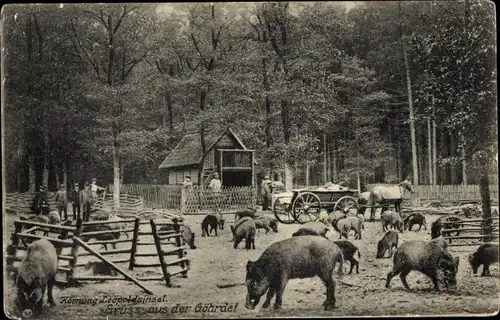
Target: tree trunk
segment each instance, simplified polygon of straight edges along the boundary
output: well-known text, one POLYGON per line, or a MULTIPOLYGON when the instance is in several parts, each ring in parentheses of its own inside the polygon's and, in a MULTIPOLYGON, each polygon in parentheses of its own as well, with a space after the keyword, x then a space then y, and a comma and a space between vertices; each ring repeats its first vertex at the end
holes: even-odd
POLYGON ((407 53, 404 37, 404 33, 403 22, 401 11, 401 4, 402 3, 398 2, 401 22, 401 40, 406 76, 407 87, 408 99, 410 127, 411 136, 412 158, 412 167, 413 183, 416 187, 418 184, 419 176, 418 171, 417 154, 417 150, 415 132, 414 117, 412 95, 412 90, 411 83, 410 70, 407 53))
POLYGON ((423 149, 424 144, 422 142, 422 130, 420 130, 420 126, 417 126, 416 130, 417 142, 417 154, 418 164, 419 180, 418 178, 419 183, 425 183, 423 171, 424 165, 424 151, 423 153, 424 147, 423 149))
POLYGON ((432 167, 433 179, 432 184, 436 185, 437 183, 437 156, 436 139, 437 141, 436 132, 435 109, 434 101, 434 97, 432 97, 432 115, 433 113, 432 120, 432 167))
POLYGON ((465 148, 466 148, 465 142, 465 138, 463 136, 461 137, 462 141, 461 153, 462 167, 462 183, 463 185, 467 185, 467 167, 466 152, 465 148))
MULTIPOLYGON (((486 165, 481 165, 481 175, 479 184, 482 202, 482 216, 483 220, 482 227, 482 235, 491 235, 493 231, 493 223, 491 215, 491 206, 489 186, 488 170, 486 165)), ((493 241, 493 238, 485 238, 484 241, 493 241)))
POLYGON ((335 146, 333 146, 332 166, 332 182, 336 182, 338 180, 337 163, 337 152, 335 146))
POLYGON ((113 198, 114 208, 116 209, 120 208, 120 164, 118 150, 119 150, 118 131, 117 126, 118 125, 114 124, 112 129, 113 139, 113 146, 112 150, 113 164, 113 198))
MULTIPOLYGON (((281 114, 285 145, 288 146, 290 139, 290 129, 288 104, 286 100, 281 100, 281 114)), ((285 172, 284 184, 287 191, 291 191, 293 187, 293 172, 291 166, 287 158, 285 162, 284 170, 285 172)))
POLYGON ((168 113, 169 119, 169 132, 172 133, 173 131, 173 110, 171 94, 172 93, 168 92, 166 94, 166 101, 168 113))
POLYGON ((328 182, 328 178, 327 169, 328 171, 327 162, 327 141, 326 132, 324 132, 323 135, 323 184, 325 184, 328 182))
POLYGON ((28 150, 28 154, 29 174, 29 192, 31 193, 35 193, 38 188, 37 189, 36 182, 36 173, 35 158, 31 150, 28 150))
POLYGON ((44 138, 43 136, 44 146, 44 154, 43 169, 42 184, 46 187, 48 187, 49 175, 50 155, 50 142, 49 137, 47 132, 44 132, 44 138))
MULTIPOLYGON (((442 127, 439 131, 440 140, 439 138, 440 146, 440 157, 442 158, 446 156, 445 151, 447 144, 445 138, 444 128, 443 130, 442 127)), ((439 169, 439 180, 440 185, 447 184, 447 167, 442 165, 441 165, 439 169)))
POLYGON ((68 163, 67 156, 66 154, 64 157, 62 167, 63 165, 62 171, 63 169, 63 183, 67 190, 71 190, 70 186, 68 186, 68 168, 67 161, 68 163))
POLYGON ((306 163, 305 170, 305 185, 308 186, 310 181, 309 180, 310 167, 309 163, 306 163))
POLYGON ((456 150, 457 146, 456 139, 454 132, 451 132, 450 137, 449 135, 450 141, 449 148, 450 156, 454 159, 453 163, 450 167, 450 181, 452 185, 454 185, 458 183, 457 175, 456 156, 456 150))
POLYGON ((123 185, 124 183, 124 168, 125 166, 121 160, 120 163, 120 185, 123 185))
POLYGON ((396 157, 397 177, 398 181, 402 181, 401 162, 401 154, 399 142, 397 142, 396 145, 396 157))
MULTIPOLYGON (((202 152, 202 156, 200 165, 198 173, 198 179, 200 186, 203 186, 204 180, 203 181, 204 175, 204 166, 207 150, 206 151, 205 132, 205 123, 203 119, 202 119, 200 123, 200 141, 202 152)), ((199 103, 200 112, 203 118, 203 112, 205 108, 206 98, 206 96, 207 92, 203 88, 200 93, 200 105, 199 103)))
POLYGON ((428 160, 427 158, 428 166, 428 182, 431 186, 433 183, 433 172, 432 165, 433 167, 432 158, 432 139, 431 122, 429 117, 427 120, 427 150, 428 160))

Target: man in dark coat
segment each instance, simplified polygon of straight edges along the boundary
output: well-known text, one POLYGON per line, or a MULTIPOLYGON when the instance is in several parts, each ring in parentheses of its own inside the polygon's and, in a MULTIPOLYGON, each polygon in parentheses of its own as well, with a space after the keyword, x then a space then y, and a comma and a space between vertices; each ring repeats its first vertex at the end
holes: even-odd
POLYGON ((35 196, 32 202, 31 208, 32 212, 36 214, 36 215, 43 214, 48 214, 50 210, 49 211, 49 207, 47 199, 48 198, 45 186, 40 186, 39 191, 35 196))
POLYGON ((61 184, 59 189, 55 196, 55 199, 58 210, 59 215, 61 218, 61 220, 68 220, 67 208, 68 202, 68 196, 65 185, 61 184), (62 214, 62 213, 64 213, 64 219, 62 214))
POLYGON ((87 182, 85 186, 85 189, 80 192, 80 202, 83 208, 83 221, 88 222, 90 217, 91 212, 92 200, 92 193, 90 189, 90 184, 87 182))
POLYGON ((79 185, 80 184, 76 183, 74 185, 74 189, 72 190, 70 194, 69 201, 72 202, 73 212, 73 220, 80 219, 81 219, 81 211, 80 194, 79 185))

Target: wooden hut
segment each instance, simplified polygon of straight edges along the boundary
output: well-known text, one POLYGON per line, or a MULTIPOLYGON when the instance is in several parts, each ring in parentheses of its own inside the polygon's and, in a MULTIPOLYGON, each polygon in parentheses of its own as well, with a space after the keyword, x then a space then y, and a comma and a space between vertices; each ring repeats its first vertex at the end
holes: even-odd
MULTIPOLYGON (((253 186, 255 179, 255 163, 254 150, 248 149, 232 130, 228 129, 220 133, 210 132, 205 132, 206 150, 207 154, 205 158, 203 169, 203 183, 206 185, 210 180, 214 173, 218 172, 223 186, 253 186)), ((182 184, 186 176, 191 176, 193 184, 200 184, 198 180, 198 174, 202 159, 202 152, 201 141, 199 132, 186 134, 182 139, 166 158, 158 168, 168 170, 168 185, 177 185, 182 184)))

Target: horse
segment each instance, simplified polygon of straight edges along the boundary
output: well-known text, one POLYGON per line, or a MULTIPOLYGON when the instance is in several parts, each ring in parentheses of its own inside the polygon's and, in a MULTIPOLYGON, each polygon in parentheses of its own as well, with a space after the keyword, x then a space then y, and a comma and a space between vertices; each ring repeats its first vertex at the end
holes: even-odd
MULTIPOLYGON (((375 207, 377 204, 382 205, 382 209, 381 213, 388 209, 391 204, 394 204, 395 210, 399 215, 401 211, 401 205, 404 191, 407 190, 412 193, 414 193, 414 189, 412 183, 407 179, 397 185, 390 187, 382 186, 378 186, 374 187, 370 193, 367 201, 366 206, 371 208, 371 212, 370 221, 374 221, 375 207)), ((361 193, 360 196, 364 194, 364 198, 368 195, 365 193, 361 193)))

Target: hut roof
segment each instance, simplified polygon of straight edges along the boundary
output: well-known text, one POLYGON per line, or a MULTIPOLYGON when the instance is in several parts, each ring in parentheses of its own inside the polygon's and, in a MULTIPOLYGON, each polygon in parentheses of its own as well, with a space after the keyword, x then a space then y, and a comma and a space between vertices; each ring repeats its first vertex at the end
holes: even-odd
MULTIPOLYGON (((202 159, 202 150, 199 132, 187 133, 174 149, 170 153, 160 165, 159 168, 162 169, 185 166, 200 164, 202 159)), ((205 138, 207 151, 211 150, 226 133, 232 135, 243 150, 248 150, 242 142, 230 128, 221 132, 209 131, 205 132, 205 138)))

